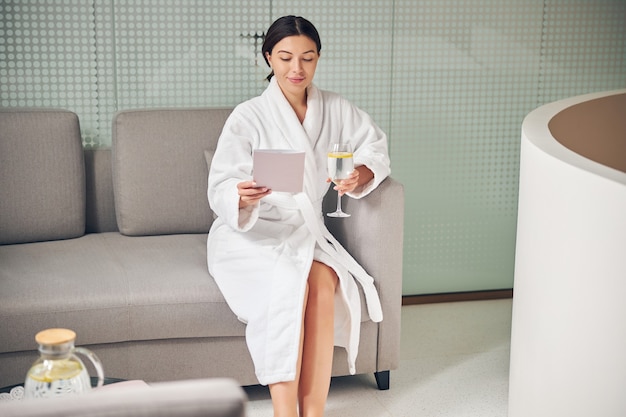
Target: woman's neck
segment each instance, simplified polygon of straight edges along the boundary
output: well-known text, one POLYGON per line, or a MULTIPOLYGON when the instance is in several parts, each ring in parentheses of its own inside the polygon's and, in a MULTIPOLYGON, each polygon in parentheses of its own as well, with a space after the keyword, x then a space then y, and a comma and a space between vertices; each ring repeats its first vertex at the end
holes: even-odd
POLYGON ((306 116, 307 108, 306 100, 305 103, 300 105, 301 106, 294 106, 292 103, 292 108, 293 108, 301 124, 302 123, 303 123, 306 116))
POLYGON ((303 123, 306 115, 307 107, 307 95, 306 90, 302 95, 294 96, 285 96, 299 119, 300 123, 303 123))
POLYGON ((307 103, 307 90, 305 90, 300 94, 287 94, 281 87, 281 90, 293 110, 302 124, 306 115, 307 103))

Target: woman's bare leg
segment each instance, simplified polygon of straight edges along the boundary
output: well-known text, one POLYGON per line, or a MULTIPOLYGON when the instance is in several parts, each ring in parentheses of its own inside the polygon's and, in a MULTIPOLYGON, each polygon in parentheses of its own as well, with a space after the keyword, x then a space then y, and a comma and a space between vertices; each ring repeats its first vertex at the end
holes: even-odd
MULTIPOLYGON (((294 381, 281 382, 269 385, 270 392, 274 413, 274 417, 297 417, 298 413, 297 409, 298 403, 298 389, 302 359, 303 342, 304 334, 304 313, 303 315, 303 324, 300 339, 300 343, 298 359, 296 371, 296 377, 294 381)), ((303 309, 306 311, 308 296, 308 283, 307 285, 304 301, 303 309)))
POLYGON ((305 305, 304 326, 304 335, 298 395, 300 410, 300 417, 323 417, 330 384, 334 344, 334 297, 336 288, 338 284, 338 277, 333 269, 322 263, 314 261, 308 279, 308 297, 305 305))
POLYGON ((274 412, 274 417, 298 417, 297 408, 298 402, 300 409, 300 417, 310 417, 323 416, 330 382, 334 344, 334 294, 338 283, 338 279, 333 269, 314 260, 309 276, 305 295, 303 321, 296 377, 294 381, 276 383, 269 386, 274 412))

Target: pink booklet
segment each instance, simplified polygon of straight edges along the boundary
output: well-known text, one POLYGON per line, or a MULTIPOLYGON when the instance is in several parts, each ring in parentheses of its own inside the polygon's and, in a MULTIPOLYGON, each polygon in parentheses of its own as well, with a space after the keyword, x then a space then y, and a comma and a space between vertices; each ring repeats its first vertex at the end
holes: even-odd
POLYGON ((303 188, 304 168, 305 153, 303 151, 287 150, 280 150, 258 149, 253 151, 253 177, 258 187, 267 187, 273 191, 294 193, 301 192, 303 188))

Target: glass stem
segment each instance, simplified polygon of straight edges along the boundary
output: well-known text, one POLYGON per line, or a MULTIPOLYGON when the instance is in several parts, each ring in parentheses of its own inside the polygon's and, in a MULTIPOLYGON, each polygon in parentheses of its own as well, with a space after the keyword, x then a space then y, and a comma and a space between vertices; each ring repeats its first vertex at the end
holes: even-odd
POLYGON ((342 197, 338 192, 337 197, 337 212, 342 212, 341 201, 341 197, 342 197))

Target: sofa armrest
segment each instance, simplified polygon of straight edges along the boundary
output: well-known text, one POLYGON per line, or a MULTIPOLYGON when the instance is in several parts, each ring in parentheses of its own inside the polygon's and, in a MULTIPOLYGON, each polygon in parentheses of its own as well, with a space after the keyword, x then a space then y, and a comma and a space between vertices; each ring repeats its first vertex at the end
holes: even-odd
POLYGON ((227 417, 245 417, 245 392, 231 379, 198 379, 154 384, 143 386, 122 387, 115 389, 112 385, 102 390, 80 396, 61 398, 54 400, 40 400, 42 399, 0 402, 0 416, 56 417, 76 417, 90 415, 113 415, 123 417, 146 416, 157 417, 162 416, 197 417, 204 416, 227 417))
MULTIPOLYGON (((403 231, 404 221, 404 189, 402 184, 392 178, 387 178, 378 188, 364 198, 357 200, 345 196, 342 200, 343 210, 352 216, 348 218, 327 218, 326 223, 328 228, 341 243, 375 280, 381 301, 383 312, 383 319, 379 327, 379 350, 377 369, 383 371, 397 368, 399 360, 402 284, 403 231)), ((324 213, 334 210, 336 203, 336 193, 331 189, 324 202, 324 213)))

